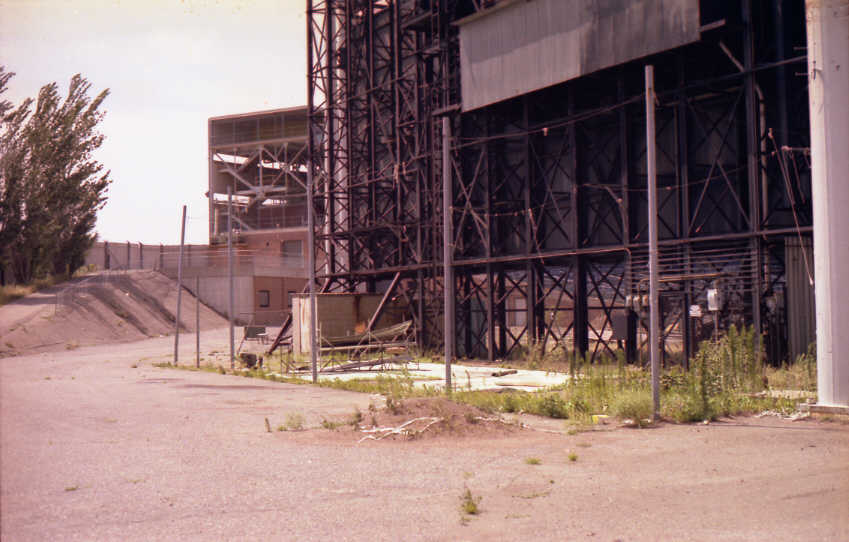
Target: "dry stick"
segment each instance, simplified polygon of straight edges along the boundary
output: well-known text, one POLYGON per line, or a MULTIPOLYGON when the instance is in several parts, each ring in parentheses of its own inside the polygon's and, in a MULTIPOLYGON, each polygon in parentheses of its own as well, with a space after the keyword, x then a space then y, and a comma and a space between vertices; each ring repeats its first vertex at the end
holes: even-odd
POLYGON ((445 420, 444 418, 438 417, 420 417, 408 421, 397 427, 393 428, 392 427, 376 428, 361 431, 365 433, 375 433, 382 432, 386 433, 378 437, 371 435, 367 435, 358 441, 359 444, 365 440, 380 440, 394 434, 402 434, 413 435, 422 433, 434 424, 445 420), (406 429, 412 423, 423 420, 430 420, 421 430, 413 431, 406 429))

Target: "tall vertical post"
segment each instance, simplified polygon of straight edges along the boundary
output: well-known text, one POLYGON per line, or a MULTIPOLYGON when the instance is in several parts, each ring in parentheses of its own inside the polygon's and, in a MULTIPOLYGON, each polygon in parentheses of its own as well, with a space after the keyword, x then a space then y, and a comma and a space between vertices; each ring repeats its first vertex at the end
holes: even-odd
POLYGON ((849 0, 806 0, 808 55, 813 217, 814 227, 814 261, 816 318, 818 406, 849 409, 849 334, 845 333, 846 323, 849 319, 849 289, 845 284, 845 271, 849 265, 849 244, 845 238, 849 228, 849 181, 849 109, 845 106, 849 92, 849 0))
POLYGON ((653 419, 657 420, 659 416, 660 401, 659 396, 659 306, 658 283, 658 243, 657 218, 656 161, 655 95, 654 88, 654 74, 652 65, 646 65, 645 70, 646 116, 647 166, 648 180, 648 207, 650 298, 650 351, 651 373, 653 408, 653 419))
POLYGON ((443 204, 443 264, 444 314, 444 340, 445 384, 447 392, 451 390, 451 363, 454 355, 455 329, 455 308, 454 287, 452 239, 453 235, 451 204, 453 200, 452 191, 451 158, 450 152, 451 126, 449 117, 447 115, 442 118, 443 204))
MULTIPOLYGON (((755 65, 754 25, 753 18, 752 0, 744 0, 742 4, 743 26, 743 46, 744 68, 747 72, 743 79, 745 96, 746 116, 747 171, 749 199, 749 219, 750 229, 753 233, 761 230, 761 202, 759 188, 761 176, 760 166, 760 131, 758 111, 759 107, 755 86, 755 75, 752 71, 755 65)), ((753 347, 757 362, 761 362, 762 344, 761 299, 762 290, 761 277, 763 266, 760 237, 753 234, 750 240, 750 251, 753 263, 751 272, 752 286, 751 300, 752 312, 752 323, 754 330, 753 347)))
POLYGON ((196 368, 199 368, 200 364, 199 365, 200 357, 199 353, 200 339, 200 317, 199 288, 199 275, 196 275, 195 285, 196 311, 196 368))
POLYGON ((227 253, 228 275, 228 291, 229 289, 228 304, 229 332, 229 346, 230 366, 231 370, 234 369, 235 358, 234 349, 234 284, 232 226, 232 186, 228 186, 227 193, 227 253))
MULTIPOLYGON (((307 207, 308 249, 308 277, 310 317, 309 326, 311 371, 313 382, 317 382, 317 357, 316 322, 315 275, 316 264, 315 259, 315 225, 313 196, 314 192, 314 160, 316 151, 314 147, 315 127, 313 123, 313 90, 311 84, 314 69, 313 62, 313 0, 307 0, 307 67, 308 71, 307 86, 308 139, 306 203, 307 207)), ((330 251, 326 250, 326 263, 329 267, 330 251)), ((326 152, 328 159, 332 148, 328 146, 326 152)), ((326 216, 326 222, 330 222, 331 218, 326 216)), ((326 17, 331 17, 329 8, 326 17)))
MULTIPOLYGON (((176 318, 175 325, 174 352, 174 360, 175 366, 178 362, 179 332, 181 313, 182 279, 183 250, 185 235, 186 211, 186 206, 184 205, 182 211, 180 245, 178 260, 177 296, 176 318)), ((128 258, 129 256, 129 242, 128 244, 128 258)))
POLYGON ((312 157, 310 155, 310 162, 307 168, 307 204, 308 250, 308 275, 309 297, 309 322, 310 356, 311 376, 314 383, 318 381, 317 366, 318 347, 317 334, 317 323, 315 282, 316 278, 315 267, 315 241, 313 193, 314 183, 312 157))

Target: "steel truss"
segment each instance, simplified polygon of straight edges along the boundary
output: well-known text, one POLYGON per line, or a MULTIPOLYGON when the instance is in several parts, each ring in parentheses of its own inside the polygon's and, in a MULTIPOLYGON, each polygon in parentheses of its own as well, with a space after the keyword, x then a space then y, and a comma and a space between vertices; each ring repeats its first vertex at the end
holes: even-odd
POLYGON ((765 331, 775 328, 764 308, 764 296, 784 286, 783 237, 811 235, 809 164, 791 151, 808 145, 806 108, 792 109, 805 100, 806 82, 793 75, 805 61, 794 47, 805 43, 802 1, 785 1, 782 11, 763 1, 709 3, 702 13, 703 34, 699 42, 470 112, 460 113, 457 28, 450 23, 483 7, 480 2, 421 0, 308 0, 309 153, 313 180, 317 274, 327 291, 377 291, 399 271, 414 314, 420 344, 441 344, 442 165, 440 116, 449 115, 454 136, 451 148, 454 291, 457 355, 494 359, 522 353, 534 345, 600 357, 623 352, 630 361, 639 358, 647 336, 640 316, 625 301, 643 292, 647 282, 646 155, 642 65, 652 62, 656 70, 659 208, 664 346, 667 360, 686 359, 699 337, 699 325, 687 316, 689 305, 705 302, 705 288, 719 283, 726 296, 720 327, 743 322, 765 331))

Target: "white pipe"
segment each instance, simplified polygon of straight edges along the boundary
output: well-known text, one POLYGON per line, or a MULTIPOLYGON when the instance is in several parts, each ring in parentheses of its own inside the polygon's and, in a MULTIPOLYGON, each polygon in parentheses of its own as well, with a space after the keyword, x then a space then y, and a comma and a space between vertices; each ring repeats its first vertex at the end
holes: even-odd
POLYGON ((849 160, 849 0, 806 0, 807 31, 814 239, 814 254, 818 387, 818 405, 849 408, 849 296, 849 287, 845 284, 849 262, 849 160))

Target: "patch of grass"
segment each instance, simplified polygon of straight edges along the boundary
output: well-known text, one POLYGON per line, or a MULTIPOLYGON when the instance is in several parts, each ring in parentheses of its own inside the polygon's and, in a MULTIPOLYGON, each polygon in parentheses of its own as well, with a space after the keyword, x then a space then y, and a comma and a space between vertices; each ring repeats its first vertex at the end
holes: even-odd
POLYGON ((778 368, 768 367, 765 372, 765 380, 771 390, 793 390, 816 391, 817 382, 816 363, 816 342, 811 342, 808 347, 806 353, 799 355, 793 363, 784 365, 778 368))
POLYGON ((567 457, 570 462, 576 462, 578 458, 578 456, 576 453, 572 452, 570 452, 567 457))
POLYGON ((287 413, 283 426, 283 430, 288 431, 299 431, 304 429, 304 416, 300 413, 294 412, 292 413, 287 413))
MULTIPOLYGON (((724 416, 768 410, 791 411, 797 406, 794 400, 758 395, 765 387, 764 374, 768 373, 771 387, 808 387, 815 386, 815 378, 810 378, 814 364, 812 355, 801 356, 794 365, 766 372, 753 350, 753 331, 732 329, 720 341, 703 343, 691 361, 689 373, 675 366, 661 374, 661 414, 666 419, 685 423, 724 416)), ((568 420, 567 434, 574 435, 591 428, 592 415, 611 414, 621 418, 632 419, 639 425, 651 418, 650 373, 642 367, 627 365, 621 353, 593 364, 588 356, 576 356, 570 351, 559 349, 547 353, 531 352, 541 367, 553 362, 560 369, 567 368, 572 377, 564 384, 535 392, 454 391, 448 394, 451 400, 477 407, 487 412, 525 413, 568 420)), ((322 379, 315 386, 384 395, 387 409, 394 414, 403 414, 405 398, 435 396, 445 393, 440 389, 417 385, 407 370, 395 374, 346 380, 322 379)), ((246 377, 307 385, 313 385, 308 380, 297 377, 280 376, 265 369, 233 372, 246 377)), ((199 369, 224 374, 229 372, 220 366, 205 365, 199 369)), ((374 426, 376 406, 370 405, 369 409, 374 426)), ((179 366, 184 370, 198 370, 191 366, 179 366)), ((176 368, 168 363, 153 366, 176 368)), ((348 422, 354 425, 362 422, 362 414, 357 422, 348 422)))
POLYGON ((72 485, 74 486, 69 486, 64 488, 64 489, 66 492, 70 492, 75 491, 79 489, 79 485, 72 485))
POLYGON ((466 487, 460 498, 461 502, 460 509, 463 515, 476 515, 480 513, 480 509, 479 505, 481 501, 481 496, 474 496, 469 488, 466 487))
POLYGON ((18 285, 8 285, 0 287, 0 306, 4 305, 33 293, 35 290, 32 286, 18 285))
POLYGON ((349 420, 348 424, 356 428, 363 420, 363 415, 361 411, 357 408, 355 408, 349 420))
POLYGON ((539 465, 541 464, 541 460, 539 458, 533 457, 529 457, 524 460, 526 464, 531 465, 539 465))
POLYGON ((331 430, 335 430, 344 424, 341 422, 335 421, 331 421, 326 419, 322 419, 321 426, 326 429, 331 430))
POLYGON ((20 285, 10 285, 0 286, 0 306, 4 305, 18 299, 26 296, 43 289, 65 281, 69 278, 65 275, 56 275, 38 279, 28 284, 20 285))
POLYGON ((614 396, 610 405, 610 410, 613 415, 621 419, 628 419, 633 420, 635 425, 639 427, 650 425, 653 414, 653 402, 650 390, 637 389, 639 390, 625 390, 621 391, 614 396))
POLYGON ((403 413, 403 402, 397 399, 392 396, 386 397, 386 408, 393 414, 397 415, 403 413))

